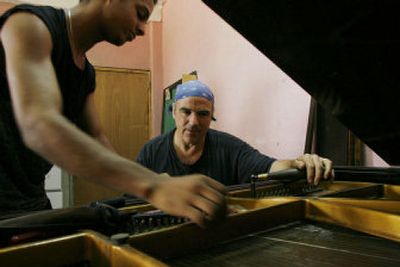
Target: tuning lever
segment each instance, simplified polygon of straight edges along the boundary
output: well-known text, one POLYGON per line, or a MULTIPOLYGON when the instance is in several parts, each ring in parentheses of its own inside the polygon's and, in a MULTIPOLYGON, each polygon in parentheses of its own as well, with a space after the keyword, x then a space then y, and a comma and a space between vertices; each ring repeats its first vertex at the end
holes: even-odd
POLYGON ((264 173, 253 175, 252 174, 251 179, 257 181, 272 180, 289 181, 293 181, 302 179, 306 179, 306 171, 302 170, 294 169, 285 169, 287 170, 283 170, 275 172, 268 173, 264 173))

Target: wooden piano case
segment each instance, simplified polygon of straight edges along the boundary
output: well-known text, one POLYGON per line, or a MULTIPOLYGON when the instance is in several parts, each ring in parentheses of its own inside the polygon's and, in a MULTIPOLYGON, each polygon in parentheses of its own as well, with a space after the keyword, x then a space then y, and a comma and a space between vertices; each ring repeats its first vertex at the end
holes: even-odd
POLYGON ((285 185, 286 189, 279 188, 277 184, 257 187, 258 199, 250 198, 248 187, 232 191, 228 201, 231 212, 226 221, 203 230, 192 223, 163 214, 163 219, 172 219, 173 223, 157 225, 156 221, 160 219, 158 212, 149 204, 126 206, 119 210, 137 211, 137 229, 129 233, 125 244, 117 245, 112 238, 90 231, 0 249, 0 266, 70 266, 204 266, 205 264, 213 266, 383 266, 397 266, 400 262, 400 186, 358 182, 335 182, 323 183, 318 187, 308 187, 303 180, 285 185), (294 191, 301 192, 296 196, 286 196, 294 191), (273 194, 285 195, 281 197, 273 196, 273 194))
POLYGON ((118 246, 106 237, 91 231, 84 231, 84 232, 46 240, 15 246, 0 249, 0 266, 9 267, 91 267, 122 267, 126 266, 161 267, 166 265, 128 246, 118 246))

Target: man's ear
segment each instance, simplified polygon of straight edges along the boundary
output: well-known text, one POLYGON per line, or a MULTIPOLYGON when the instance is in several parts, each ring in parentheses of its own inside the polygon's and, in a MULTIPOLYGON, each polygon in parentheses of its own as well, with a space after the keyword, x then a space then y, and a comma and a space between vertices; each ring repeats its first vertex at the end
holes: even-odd
POLYGON ((216 117, 215 119, 214 114, 215 108, 214 110, 214 105, 213 103, 212 110, 211 116, 212 114, 211 118, 212 116, 212 121, 216 121, 216 117))

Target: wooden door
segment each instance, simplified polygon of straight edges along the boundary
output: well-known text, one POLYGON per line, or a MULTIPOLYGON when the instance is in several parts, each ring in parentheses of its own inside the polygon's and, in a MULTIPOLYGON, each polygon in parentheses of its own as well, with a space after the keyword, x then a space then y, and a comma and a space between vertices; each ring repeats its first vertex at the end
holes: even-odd
MULTIPOLYGON (((149 138, 150 128, 150 99, 151 95, 150 76, 150 71, 144 71, 109 68, 96 68, 96 79, 97 87, 95 93, 95 98, 96 106, 104 131, 118 154, 131 160, 135 159, 140 149, 149 138)), ((81 178, 74 178, 73 187, 73 203, 75 206, 89 203, 93 201, 110 198, 121 195, 123 193, 114 191, 81 178)))

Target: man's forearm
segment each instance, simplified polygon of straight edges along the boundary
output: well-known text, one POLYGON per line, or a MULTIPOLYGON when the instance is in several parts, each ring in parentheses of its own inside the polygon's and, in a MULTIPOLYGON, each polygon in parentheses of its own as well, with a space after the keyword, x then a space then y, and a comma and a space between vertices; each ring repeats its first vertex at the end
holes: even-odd
POLYGON ((98 136, 93 137, 104 146, 110 150, 114 152, 116 152, 116 151, 107 137, 103 134, 102 134, 98 136))

